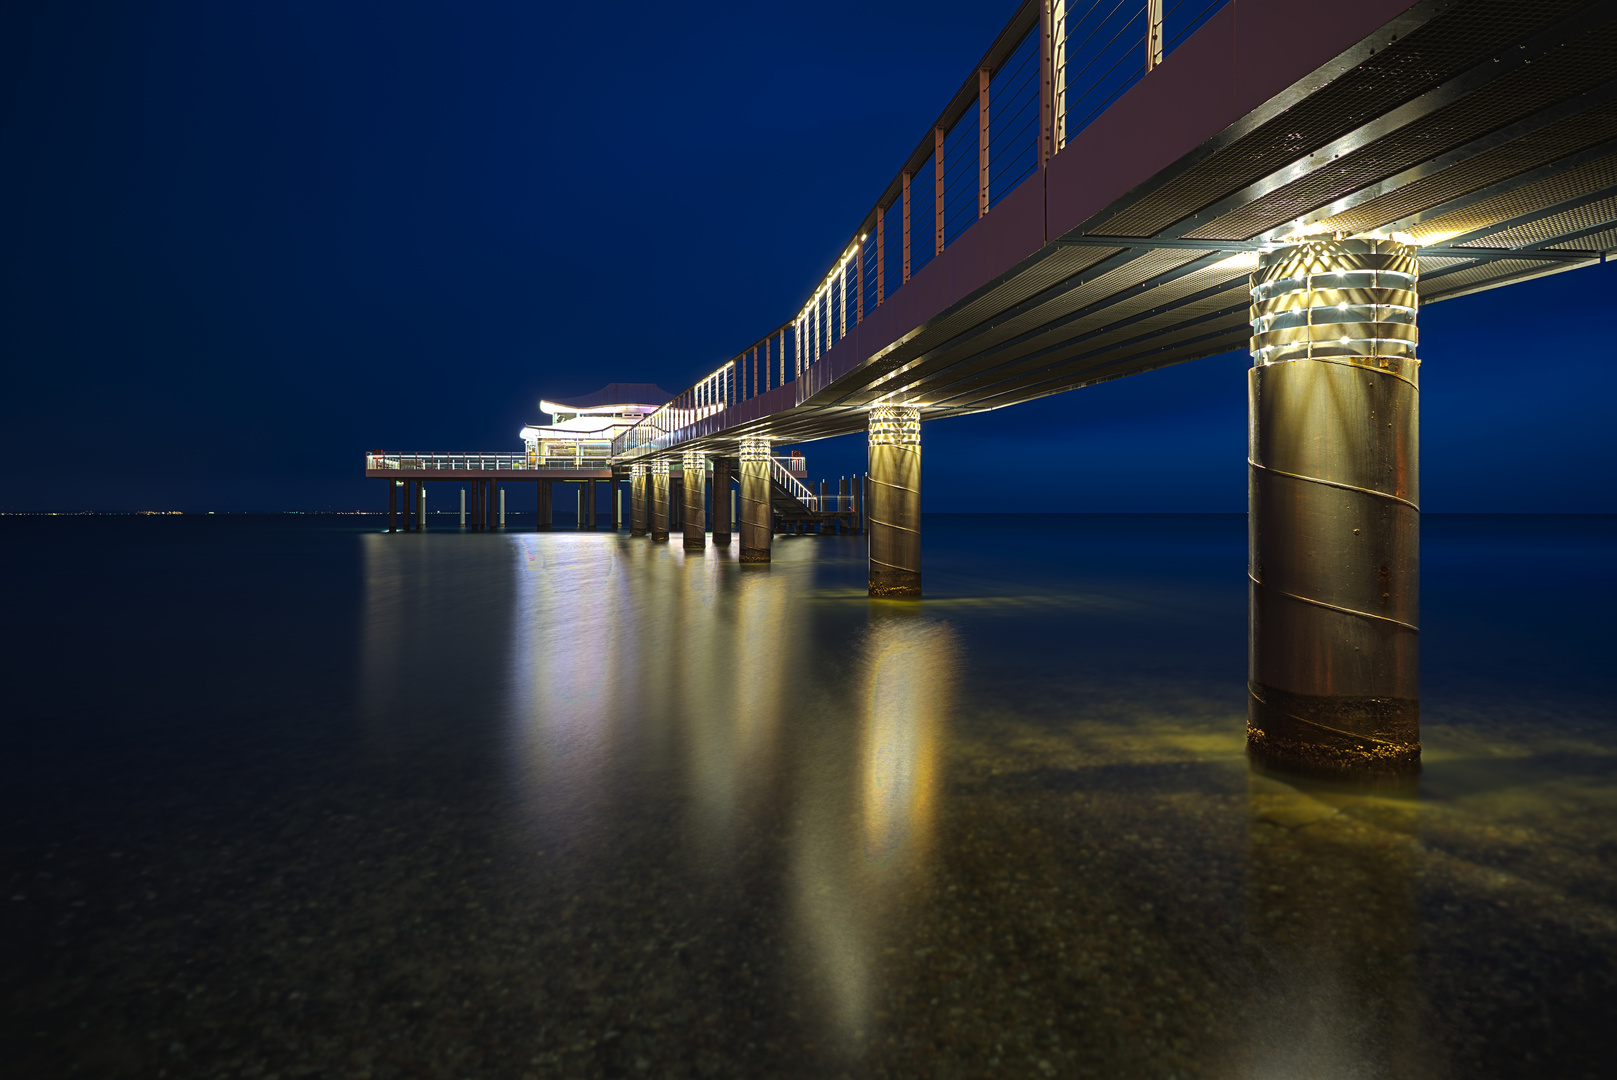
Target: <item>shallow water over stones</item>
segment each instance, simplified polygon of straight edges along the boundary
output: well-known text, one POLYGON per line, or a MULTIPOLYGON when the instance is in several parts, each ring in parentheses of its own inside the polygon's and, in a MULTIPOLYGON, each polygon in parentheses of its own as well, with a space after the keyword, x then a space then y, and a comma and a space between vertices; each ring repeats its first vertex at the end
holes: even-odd
POLYGON ((18 1076, 704 1076, 1487 1077, 1605 1075, 1617 968, 1617 749, 1609 628, 1590 599, 1612 594, 1617 528, 1606 518, 1426 518, 1422 777, 1411 785, 1357 788, 1268 774, 1246 763, 1244 518, 1162 517, 927 518, 925 602, 868 601, 860 537, 778 538, 770 568, 609 534, 381 535, 340 518, 6 519, 0 537, 17 573, 8 643, 3 1043, 18 1076))

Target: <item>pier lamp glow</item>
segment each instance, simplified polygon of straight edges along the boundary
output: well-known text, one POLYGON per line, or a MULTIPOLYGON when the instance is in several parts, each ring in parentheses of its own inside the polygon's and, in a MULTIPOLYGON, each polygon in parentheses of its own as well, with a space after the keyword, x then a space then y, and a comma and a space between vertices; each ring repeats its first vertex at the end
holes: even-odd
POLYGON ((1263 253, 1251 278, 1252 369, 1249 374, 1250 627, 1248 741, 1255 754, 1307 769, 1401 771, 1419 766, 1418 711, 1418 260, 1413 248, 1395 240, 1318 238, 1263 253))

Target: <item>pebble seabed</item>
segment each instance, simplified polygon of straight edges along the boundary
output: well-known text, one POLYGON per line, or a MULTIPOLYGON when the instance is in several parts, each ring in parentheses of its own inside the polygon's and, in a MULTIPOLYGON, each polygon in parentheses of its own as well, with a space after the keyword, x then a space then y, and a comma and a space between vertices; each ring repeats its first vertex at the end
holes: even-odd
MULTIPOLYGON (((683 752, 576 754, 570 767, 605 778, 582 794, 553 775, 539 797, 501 778, 509 748, 491 735, 416 717, 381 744, 332 752, 343 709, 320 697, 239 706, 275 752, 192 727, 205 753, 236 755, 221 768, 164 770, 178 749, 130 750, 132 767, 106 770, 93 806, 39 794, 10 817, 2 1038, 7 1075, 19 1077, 1153 1077, 1607 1077, 1617 976, 1617 795, 1609 779, 1616 749, 1599 702, 1542 710, 1506 699, 1428 712, 1423 728, 1426 773, 1419 793, 1289 778, 1247 762, 1242 685, 1054 673, 1034 684, 1010 663, 998 675, 978 665, 936 692, 926 799, 910 798, 897 825, 859 789, 873 767, 859 678, 820 671, 788 693, 770 742, 715 800, 708 766, 727 752, 699 714, 636 738, 676 740, 683 752)), ((986 652, 1004 614, 1069 618, 1103 600, 1041 595, 982 608, 943 597, 909 622, 910 646, 986 652)), ((862 625, 872 617, 853 580, 808 600, 862 625)))

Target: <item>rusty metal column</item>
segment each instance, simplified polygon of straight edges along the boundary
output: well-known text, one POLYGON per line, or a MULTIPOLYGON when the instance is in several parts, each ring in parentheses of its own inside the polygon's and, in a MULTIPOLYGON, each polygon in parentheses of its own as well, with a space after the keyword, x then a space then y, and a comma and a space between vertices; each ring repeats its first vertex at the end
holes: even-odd
POLYGON ((643 464, 630 465, 630 482, 631 536, 645 536, 647 531, 647 466, 643 464))
POLYGON ((670 478, 669 473, 669 462, 663 458, 651 463, 650 482, 650 524, 652 540, 665 542, 669 539, 668 524, 670 478))
POLYGON ((1252 277, 1253 367, 1249 373, 1249 747, 1257 756, 1293 766, 1332 771, 1409 771, 1419 768, 1418 661, 1418 462, 1417 259, 1413 249, 1391 240, 1321 240, 1265 253, 1252 277))
POLYGON ((767 563, 771 561, 772 523, 770 441, 765 437, 751 436, 742 439, 740 448, 741 488, 740 508, 741 530, 740 561, 744 563, 767 563))
POLYGON ((706 545, 705 507, 706 495, 706 458, 702 452, 688 451, 683 454, 683 467, 682 482, 684 501, 682 518, 683 524, 684 546, 686 550, 704 550, 706 545))
POLYGON ((712 490, 712 538, 715 546, 728 547, 732 540, 732 533, 730 459, 722 456, 714 459, 712 490))
POLYGON ((888 405, 875 407, 870 414, 868 444, 870 481, 868 594, 873 598, 918 599, 921 595, 920 500, 920 409, 908 406, 888 405))

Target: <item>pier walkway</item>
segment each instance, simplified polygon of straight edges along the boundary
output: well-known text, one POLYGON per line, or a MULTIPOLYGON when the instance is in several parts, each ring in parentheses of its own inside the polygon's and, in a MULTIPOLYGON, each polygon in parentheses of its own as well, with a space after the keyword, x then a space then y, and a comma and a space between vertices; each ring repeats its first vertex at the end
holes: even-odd
MULTIPOLYGON (((868 534, 872 597, 920 597, 920 458, 922 422, 1002 407, 1244 347, 1248 348, 1252 640, 1248 739, 1267 756, 1319 767, 1405 768, 1418 761, 1419 307, 1602 262, 1617 249, 1617 0, 1358 0, 1124 0, 1114 5, 1028 0, 1015 13, 875 198, 797 311, 612 438, 604 464, 614 486, 629 481, 632 533, 667 540, 670 521, 682 521, 686 549, 731 543, 733 477, 737 478, 741 562, 766 562, 781 516, 773 448, 846 433, 868 432, 870 474, 845 495, 868 534)), ((424 477, 407 455, 383 455, 367 474, 401 482, 424 477)), ((492 487, 528 472, 496 464, 472 482, 492 487)), ((1503 302, 1496 317, 1533 320, 1535 312, 1503 302)))

